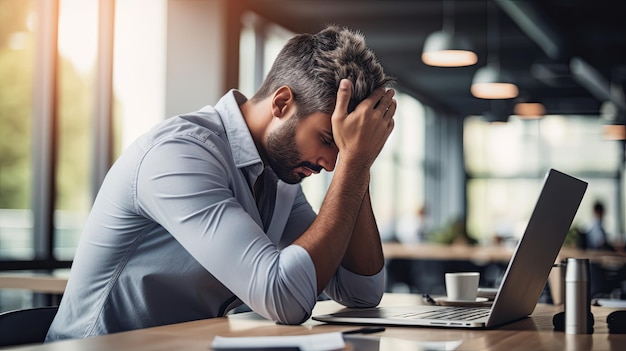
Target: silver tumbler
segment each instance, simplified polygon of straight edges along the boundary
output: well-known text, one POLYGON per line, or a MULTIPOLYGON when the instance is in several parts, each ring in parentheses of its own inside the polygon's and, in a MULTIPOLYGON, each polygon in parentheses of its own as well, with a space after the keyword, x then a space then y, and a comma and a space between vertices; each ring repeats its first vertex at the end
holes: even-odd
POLYGON ((568 258, 566 262, 565 287, 565 330, 566 334, 588 334, 592 333, 592 329, 593 321, 589 320, 591 317, 590 305, 591 299, 590 295, 589 258, 568 258))

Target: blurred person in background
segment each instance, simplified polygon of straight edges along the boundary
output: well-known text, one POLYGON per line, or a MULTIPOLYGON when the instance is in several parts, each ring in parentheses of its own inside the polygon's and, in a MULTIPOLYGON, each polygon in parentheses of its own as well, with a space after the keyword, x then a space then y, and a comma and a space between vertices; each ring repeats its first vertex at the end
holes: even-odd
POLYGON ((609 250, 613 251, 614 247, 609 243, 606 231, 604 227, 605 207, 603 201, 596 200, 593 204, 593 217, 589 225, 583 233, 584 240, 583 241, 584 248, 591 250, 609 250))

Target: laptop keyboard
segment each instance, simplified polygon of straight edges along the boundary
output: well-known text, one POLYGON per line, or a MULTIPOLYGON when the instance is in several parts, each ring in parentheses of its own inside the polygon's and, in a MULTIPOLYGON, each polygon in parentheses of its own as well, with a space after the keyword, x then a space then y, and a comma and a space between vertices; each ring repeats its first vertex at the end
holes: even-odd
POLYGON ((407 313, 399 315, 396 317, 411 319, 431 319, 454 320, 475 320, 487 317, 490 312, 490 308, 479 308, 457 307, 446 307, 434 311, 418 312, 407 313))

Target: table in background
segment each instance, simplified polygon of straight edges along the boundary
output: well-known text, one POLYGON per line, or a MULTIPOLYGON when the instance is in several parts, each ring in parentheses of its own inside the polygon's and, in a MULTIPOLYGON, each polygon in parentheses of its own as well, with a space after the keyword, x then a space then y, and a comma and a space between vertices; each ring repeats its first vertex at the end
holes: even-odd
MULTIPOLYGON (((493 262, 508 262, 513 254, 515 247, 507 245, 477 245, 473 246, 461 245, 445 245, 429 243, 405 244, 391 243, 383 243, 383 252, 386 259, 420 259, 443 260, 459 260, 493 262)), ((621 262, 626 264, 626 252, 622 252, 598 250, 584 250, 568 247, 562 247, 557 258, 557 262, 565 258, 571 257, 580 258, 590 258, 591 262, 606 263, 621 262)))
POLYGON ((27 290, 32 292, 45 294, 50 297, 50 304, 55 305, 59 303, 67 284, 69 273, 69 269, 60 269, 47 272, 22 272, 18 271, 0 272, 0 289, 12 289, 27 290))
MULTIPOLYGON (((595 333, 588 335, 567 335, 562 332, 553 331, 551 320, 553 315, 563 309, 556 306, 539 304, 531 317, 494 329, 485 330, 437 328, 429 327, 386 327, 385 331, 371 336, 381 337, 379 351, 397 351, 399 345, 414 345, 413 349, 419 349, 414 342, 439 341, 462 341, 459 350, 598 350, 608 351, 615 350, 623 350, 626 343, 626 335, 607 334, 606 316, 615 309, 600 307, 591 307, 595 317, 595 333)), ((195 321, 77 340, 61 341, 42 345, 14 348, 14 350, 30 351, 115 350, 143 350, 147 351, 166 350, 192 350, 204 351, 209 350, 214 336, 262 336, 301 335, 349 330, 356 327, 348 325, 329 325, 310 320, 299 326, 278 325, 253 313, 242 313, 226 317, 195 321)), ((388 306, 395 305, 421 304, 421 296, 410 294, 386 294, 380 304, 388 306)), ((314 314, 330 313, 343 308, 333 301, 322 301, 317 304, 314 310, 314 314)), ((345 350, 352 350, 349 346, 345 350)))

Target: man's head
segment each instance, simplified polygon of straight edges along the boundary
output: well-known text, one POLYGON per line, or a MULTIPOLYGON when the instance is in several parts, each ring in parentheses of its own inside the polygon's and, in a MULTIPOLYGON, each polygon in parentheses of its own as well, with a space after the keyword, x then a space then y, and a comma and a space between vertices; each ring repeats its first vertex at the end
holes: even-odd
POLYGON ((271 69, 263 83, 251 100, 261 100, 271 95, 281 86, 286 86, 290 87, 295 97, 295 101, 298 107, 298 116, 307 116, 315 112, 322 112, 330 115, 334 109, 339 82, 344 78, 349 79, 353 85, 352 95, 348 110, 349 113, 376 88, 387 85, 392 82, 392 78, 386 75, 374 54, 366 45, 363 35, 358 32, 336 26, 329 26, 316 34, 304 34, 298 35, 289 40, 278 55, 271 69))
POLYGON ((596 217, 601 219, 604 215, 605 210, 604 208, 604 204, 600 201, 595 201, 593 205, 593 210, 594 214, 596 217))
POLYGON ((352 112, 358 104, 366 98, 377 88, 389 85, 393 80, 384 73, 383 69, 373 53, 366 45, 363 35, 357 32, 335 26, 330 26, 316 34, 302 34, 291 38, 278 55, 264 82, 250 101, 256 103, 269 98, 272 102, 275 117, 281 117, 283 108, 292 102, 292 111, 288 118, 268 129, 263 152, 264 158, 280 179, 288 183, 298 183, 305 177, 322 170, 333 171, 338 151, 333 142, 330 117, 335 107, 340 81, 345 78, 352 82, 352 92, 348 109, 348 113, 352 112))

